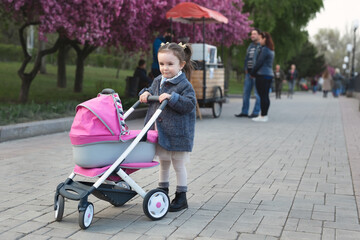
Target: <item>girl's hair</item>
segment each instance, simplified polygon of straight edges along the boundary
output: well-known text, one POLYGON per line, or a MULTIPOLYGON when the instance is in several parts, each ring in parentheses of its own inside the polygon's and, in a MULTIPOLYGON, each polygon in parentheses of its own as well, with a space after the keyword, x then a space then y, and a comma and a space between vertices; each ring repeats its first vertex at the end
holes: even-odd
POLYGON ((193 66, 191 60, 192 53, 192 49, 190 45, 188 44, 167 43, 165 44, 164 44, 159 48, 158 53, 162 52, 166 52, 170 51, 178 58, 180 62, 185 61, 186 63, 183 69, 185 73, 188 80, 190 80, 191 71, 193 70, 193 66))
POLYGON ((261 37, 266 39, 265 45, 271 50, 274 51, 275 48, 274 45, 271 35, 267 32, 261 32, 260 35, 263 36, 261 37))

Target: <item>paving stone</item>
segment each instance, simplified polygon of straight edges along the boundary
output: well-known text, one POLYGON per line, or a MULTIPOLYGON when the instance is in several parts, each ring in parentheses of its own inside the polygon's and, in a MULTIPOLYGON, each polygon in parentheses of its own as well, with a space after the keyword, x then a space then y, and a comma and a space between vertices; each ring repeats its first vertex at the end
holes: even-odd
POLYGON ((312 214, 312 219, 316 220, 320 220, 333 221, 335 220, 335 215, 332 213, 324 212, 320 212, 314 211, 312 214))
POLYGON ((257 228, 256 233, 256 234, 260 234, 269 236, 280 237, 281 233, 283 229, 283 227, 282 226, 268 225, 261 223, 259 227, 257 228))
POLYGON ((256 234, 256 235, 254 234, 242 233, 239 238, 239 240, 266 240, 266 236, 264 235, 256 234))
POLYGON ((322 231, 322 221, 312 220, 310 220, 300 219, 297 227, 296 231, 300 232, 317 233, 321 233, 322 231))
POLYGON ((281 239, 284 240, 295 240, 293 239, 300 240, 310 240, 308 239, 315 240, 319 240, 321 239, 321 235, 320 234, 310 233, 301 232, 291 231, 284 231, 282 234, 281 239))
POLYGON ((307 219, 311 219, 312 215, 313 212, 311 211, 302 210, 294 209, 295 210, 291 210, 289 217, 294 218, 307 219))
POLYGON ((323 228, 322 239, 325 240, 325 239, 328 240, 335 240, 335 229, 329 228, 323 228))
POLYGON ((25 222, 25 223, 10 230, 13 231, 14 231, 27 234, 37 230, 45 226, 46 226, 46 224, 37 222, 29 221, 30 222, 25 222))
POLYGON ((338 229, 337 231, 336 229, 336 239, 349 240, 356 240, 360 239, 360 232, 345 230, 338 229))
POLYGON ((105 239, 109 239, 113 236, 111 235, 97 233, 86 231, 78 231, 78 232, 69 237, 69 239, 73 239, 75 240, 79 239, 84 240, 94 240, 105 239))

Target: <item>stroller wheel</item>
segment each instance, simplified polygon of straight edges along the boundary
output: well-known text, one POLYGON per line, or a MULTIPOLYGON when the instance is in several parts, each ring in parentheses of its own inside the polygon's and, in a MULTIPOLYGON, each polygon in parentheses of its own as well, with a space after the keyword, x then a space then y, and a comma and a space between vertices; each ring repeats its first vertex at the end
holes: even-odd
POLYGON ((150 191, 149 191, 146 195, 143 202, 143 210, 146 216, 150 218, 152 220, 159 220, 163 218, 167 213, 169 209, 169 203, 170 201, 168 195, 162 190, 158 189, 154 189, 150 191))
POLYGON ((64 197, 62 195, 58 195, 55 205, 55 220, 57 221, 61 221, 63 217, 64 209, 64 197))
POLYGON ((90 225, 92 221, 94 214, 94 208, 93 204, 89 202, 86 207, 84 211, 79 211, 79 226, 83 229, 87 229, 90 225))

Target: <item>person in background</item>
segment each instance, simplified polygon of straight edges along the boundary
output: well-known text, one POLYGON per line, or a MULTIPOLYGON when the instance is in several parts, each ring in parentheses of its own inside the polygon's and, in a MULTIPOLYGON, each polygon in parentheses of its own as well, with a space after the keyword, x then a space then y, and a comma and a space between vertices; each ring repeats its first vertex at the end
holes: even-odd
POLYGON ((152 80, 151 78, 147 76, 146 66, 146 62, 144 59, 140 59, 138 63, 138 65, 134 72, 133 76, 134 78, 138 78, 138 92, 142 89, 146 87, 148 87, 152 84, 152 80))
POLYGON ((247 49, 247 54, 246 54, 244 66, 245 70, 245 77, 243 95, 243 104, 242 109, 240 114, 235 114, 236 117, 248 117, 253 118, 258 116, 260 111, 260 98, 258 94, 257 89, 253 86, 255 86, 255 78, 250 77, 250 73, 253 67, 256 63, 256 59, 258 55, 260 47, 259 40, 260 30, 255 28, 251 32, 251 37, 252 42, 247 49), (252 114, 248 115, 250 104, 250 100, 251 94, 253 87, 254 89, 254 94, 256 99, 252 114))
POLYGON ((155 78, 161 74, 158 61, 158 51, 162 43, 171 42, 173 37, 174 37, 174 33, 172 32, 170 28, 165 31, 165 33, 161 36, 159 36, 154 40, 153 45, 153 61, 151 69, 151 71, 153 78, 155 78))
POLYGON ((285 79, 285 75, 281 68, 279 64, 277 64, 274 72, 275 86, 276 99, 281 99, 282 84, 285 79))
POLYGON ((273 77, 274 77, 273 68, 273 63, 275 54, 274 51, 275 47, 270 34, 267 32, 262 32, 260 35, 260 43, 262 47, 258 58, 250 74, 256 77, 256 82, 255 80, 256 88, 260 96, 261 114, 257 117, 252 119, 253 121, 260 122, 268 122, 268 112, 270 105, 269 91, 273 77))
POLYGON ((287 77, 288 85, 288 98, 292 98, 293 97, 295 84, 298 76, 297 76, 298 74, 296 69, 296 65, 294 64, 292 64, 290 70, 289 69, 287 77))
POLYGON ((329 72, 327 68, 326 68, 322 75, 323 81, 322 89, 323 91, 323 97, 326 98, 327 98, 327 95, 329 91, 331 91, 333 84, 333 80, 330 73, 329 72))
POLYGON ((312 77, 311 80, 311 84, 312 90, 314 94, 317 92, 318 87, 318 83, 315 77, 312 77))
POLYGON ((343 86, 342 82, 344 81, 344 77, 341 75, 340 70, 341 69, 337 68, 335 69, 335 73, 333 77, 334 82, 333 93, 334 97, 338 97, 343 91, 343 86))

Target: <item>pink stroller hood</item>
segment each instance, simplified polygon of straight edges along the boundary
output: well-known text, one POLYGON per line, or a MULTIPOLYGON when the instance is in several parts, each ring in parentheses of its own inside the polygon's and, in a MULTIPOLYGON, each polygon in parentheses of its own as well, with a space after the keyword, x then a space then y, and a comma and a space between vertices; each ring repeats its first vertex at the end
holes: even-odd
POLYGON ((91 99, 78 105, 76 109, 76 114, 69 134, 72 145, 82 145, 96 142, 111 141, 121 141, 121 135, 127 134, 127 127, 123 118, 123 112, 120 99, 116 93, 107 95, 99 94, 98 97, 91 99))

